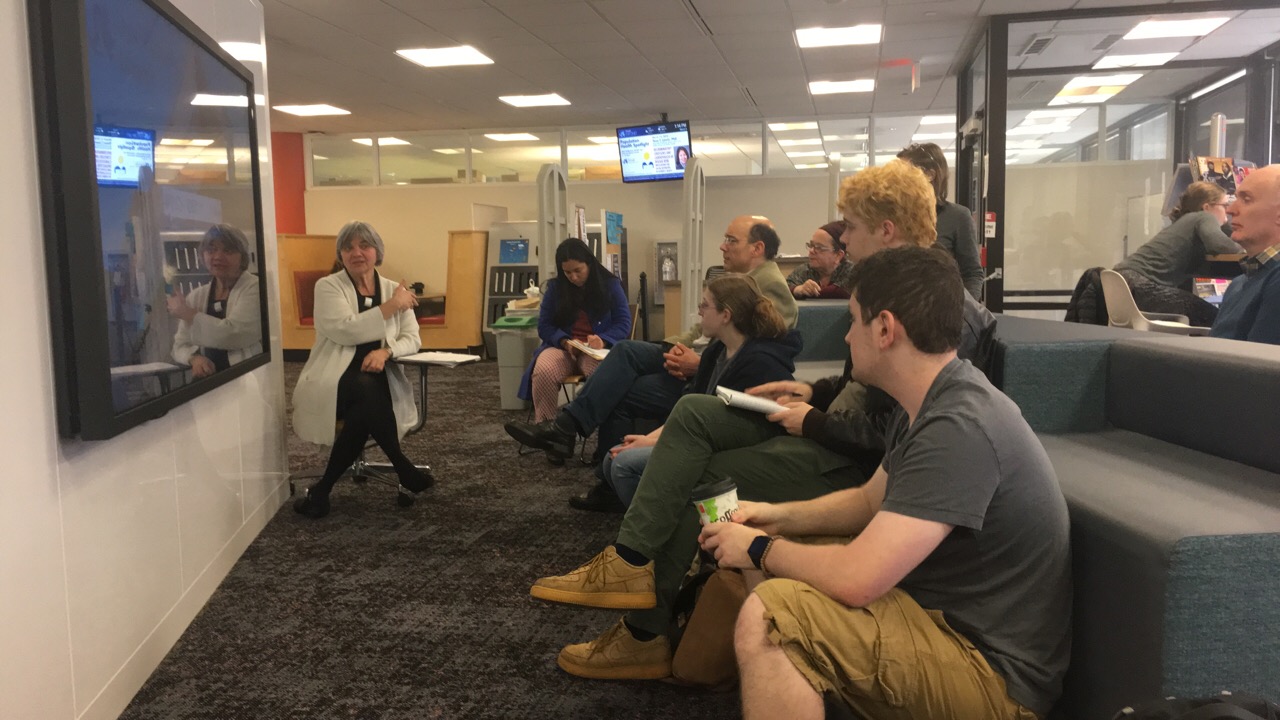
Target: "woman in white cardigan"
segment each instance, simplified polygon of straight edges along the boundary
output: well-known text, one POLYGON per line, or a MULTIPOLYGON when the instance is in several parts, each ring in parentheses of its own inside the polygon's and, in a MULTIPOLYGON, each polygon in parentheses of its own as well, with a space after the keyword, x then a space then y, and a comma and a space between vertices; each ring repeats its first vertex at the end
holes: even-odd
POLYGON ((212 277, 211 281, 192 290, 185 298, 176 290, 166 300, 168 312, 179 321, 172 349, 174 361, 191 365, 193 378, 202 378, 262 352, 261 315, 258 279, 247 271, 250 256, 247 239, 238 228, 224 223, 211 227, 204 235, 198 249, 212 277))
POLYGON ((401 451, 399 440, 418 420, 409 382, 400 366, 387 361, 420 350, 419 328, 412 309, 417 303, 412 290, 380 276, 375 269, 384 258, 384 245, 378 233, 368 224, 356 221, 343 226, 337 237, 337 255, 343 269, 316 282, 314 310, 316 340, 293 393, 295 432, 305 441, 333 445, 324 475, 294 506, 294 510, 315 520, 329 514, 329 494, 335 482, 357 458, 371 435, 393 464, 404 489, 417 494, 431 485, 431 478, 417 468, 401 451), (343 421, 335 436, 336 420, 343 421))

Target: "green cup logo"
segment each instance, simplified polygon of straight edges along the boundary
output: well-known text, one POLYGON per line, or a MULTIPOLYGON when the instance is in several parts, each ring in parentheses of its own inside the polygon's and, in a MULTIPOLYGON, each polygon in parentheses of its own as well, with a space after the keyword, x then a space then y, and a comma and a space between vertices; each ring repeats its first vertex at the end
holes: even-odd
POLYGON ((708 523, 713 523, 720 520, 716 504, 716 498, 712 498, 699 502, 698 509, 704 518, 706 518, 708 523))

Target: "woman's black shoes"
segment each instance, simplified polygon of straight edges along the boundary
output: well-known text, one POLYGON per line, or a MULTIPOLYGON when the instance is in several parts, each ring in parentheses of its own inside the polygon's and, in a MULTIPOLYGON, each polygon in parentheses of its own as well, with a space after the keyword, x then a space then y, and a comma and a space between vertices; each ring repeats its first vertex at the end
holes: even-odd
POLYGON ((565 457, 573 455, 577 435, 566 431, 559 427, 554 420, 548 420, 541 423, 535 424, 519 421, 510 421, 504 425, 505 431, 524 446, 553 452, 565 457))
POLYGON ((600 481, 586 492, 568 499, 570 506, 576 509, 589 511, 611 513, 624 513, 627 509, 610 485, 600 481))
POLYGON ((328 496, 312 495, 311 489, 304 491, 304 496, 296 501, 293 507, 296 512, 312 519, 319 519, 325 517, 329 513, 330 505, 328 496))
POLYGON ((415 494, 423 491, 430 487, 434 484, 434 479, 432 475, 415 467, 411 470, 404 473, 398 473, 400 485, 405 489, 415 494))
POLYGON ((546 450, 545 453, 546 458, 551 465, 559 467, 565 465, 566 458, 563 456, 550 450, 546 450))

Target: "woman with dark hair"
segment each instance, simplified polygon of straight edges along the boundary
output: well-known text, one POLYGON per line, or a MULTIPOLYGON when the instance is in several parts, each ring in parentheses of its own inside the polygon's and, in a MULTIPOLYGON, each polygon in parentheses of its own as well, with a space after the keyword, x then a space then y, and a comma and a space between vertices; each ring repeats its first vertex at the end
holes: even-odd
POLYGON ((808 253, 808 263, 792 272, 786 280, 793 296, 799 299, 813 298, 824 299, 846 299, 850 297, 849 281, 852 271, 852 264, 848 262, 842 238, 845 228, 843 220, 829 223, 816 230, 806 246, 808 253))
MULTIPOLYGON (((708 282, 703 289, 699 312, 702 332, 712 340, 704 351, 696 375, 683 394, 714 394, 718 385, 740 391, 768 382, 793 379, 794 359, 802 347, 799 332, 789 329, 786 321, 751 276, 729 273, 708 282)), ((620 444, 610 449, 596 471, 597 483, 586 493, 575 498, 570 504, 579 509, 620 513, 630 503, 651 453, 662 431, 660 427, 647 435, 625 435, 620 444)))
POLYGON ((585 243, 576 238, 568 238, 557 247, 555 257, 557 276, 548 282, 540 309, 538 333, 542 341, 521 381, 518 396, 533 401, 535 420, 538 424, 555 416, 560 383, 567 376, 573 374, 591 375, 600 362, 572 346, 568 341, 576 340, 592 348, 605 349, 630 336, 632 320, 626 297, 619 280, 601 265, 585 243))
POLYGON ((390 360, 418 352, 421 343, 419 327, 412 309, 417 305, 415 294, 404 285, 381 276, 376 269, 383 261, 385 250, 381 237, 368 223, 353 221, 339 230, 335 251, 342 268, 316 282, 314 308, 316 340, 292 394, 294 433, 310 443, 333 445, 323 477, 294 503, 294 511, 316 520, 329 514, 331 489, 361 454, 369 437, 373 438, 392 463, 404 492, 419 493, 432 484, 432 477, 419 469, 401 452, 400 439, 417 422, 418 414, 409 382, 401 366, 390 360))
POLYGON ((897 157, 915 166, 924 172, 934 190, 937 207, 937 245, 952 254, 958 264, 966 291, 976 299, 981 299, 985 275, 980 259, 970 211, 962 206, 947 200, 949 172, 948 164, 941 148, 935 143, 911 144, 902 150, 897 157))
POLYGON ((169 314, 180 321, 173 341, 172 356, 178 362, 190 365, 194 378, 202 378, 262 352, 261 317, 258 278, 248 272, 250 253, 248 241, 242 231, 230 224, 220 224, 208 228, 197 249, 212 278, 183 297, 176 289, 165 301, 169 314))
POLYGON ((675 160, 677 169, 684 169, 690 157, 689 150, 683 146, 678 146, 675 151, 675 160))
POLYGON ((1139 309, 1146 312, 1182 314, 1188 317, 1192 325, 1210 327, 1217 315, 1217 307, 1188 291, 1198 268, 1204 265, 1206 255, 1233 254, 1244 252, 1222 229, 1227 221, 1226 208, 1228 204, 1225 191, 1215 183, 1201 181, 1192 183, 1179 199, 1179 204, 1169 213, 1173 223, 1161 231, 1114 267, 1125 279, 1139 309))

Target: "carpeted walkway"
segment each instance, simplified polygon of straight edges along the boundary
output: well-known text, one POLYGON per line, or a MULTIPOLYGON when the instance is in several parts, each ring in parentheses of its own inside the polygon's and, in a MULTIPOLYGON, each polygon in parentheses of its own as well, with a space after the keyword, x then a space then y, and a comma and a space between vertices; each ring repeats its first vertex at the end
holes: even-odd
MULTIPOLYGON (((243 556, 184 635, 134 699, 122 718, 201 719, 351 718, 387 720, 445 718, 738 718, 736 693, 711 694, 661 683, 584 681, 565 674, 554 663, 562 645, 591 639, 618 619, 618 612, 556 606, 531 599, 527 589, 537 576, 571 570, 613 539, 620 516, 577 512, 566 505, 566 497, 586 487, 591 471, 571 461, 567 469, 551 467, 540 454, 519 457, 500 425, 524 413, 499 411, 497 365, 486 361, 450 370, 430 369, 430 412, 425 430, 405 440, 409 457, 432 464, 438 484, 409 509, 394 507, 394 490, 378 484, 341 483, 334 491, 331 516, 319 521, 306 520, 285 505, 243 556)), ((290 469, 322 465, 328 448, 305 444, 289 434, 290 469)), ((302 364, 288 363, 285 380, 290 391, 302 364)))

